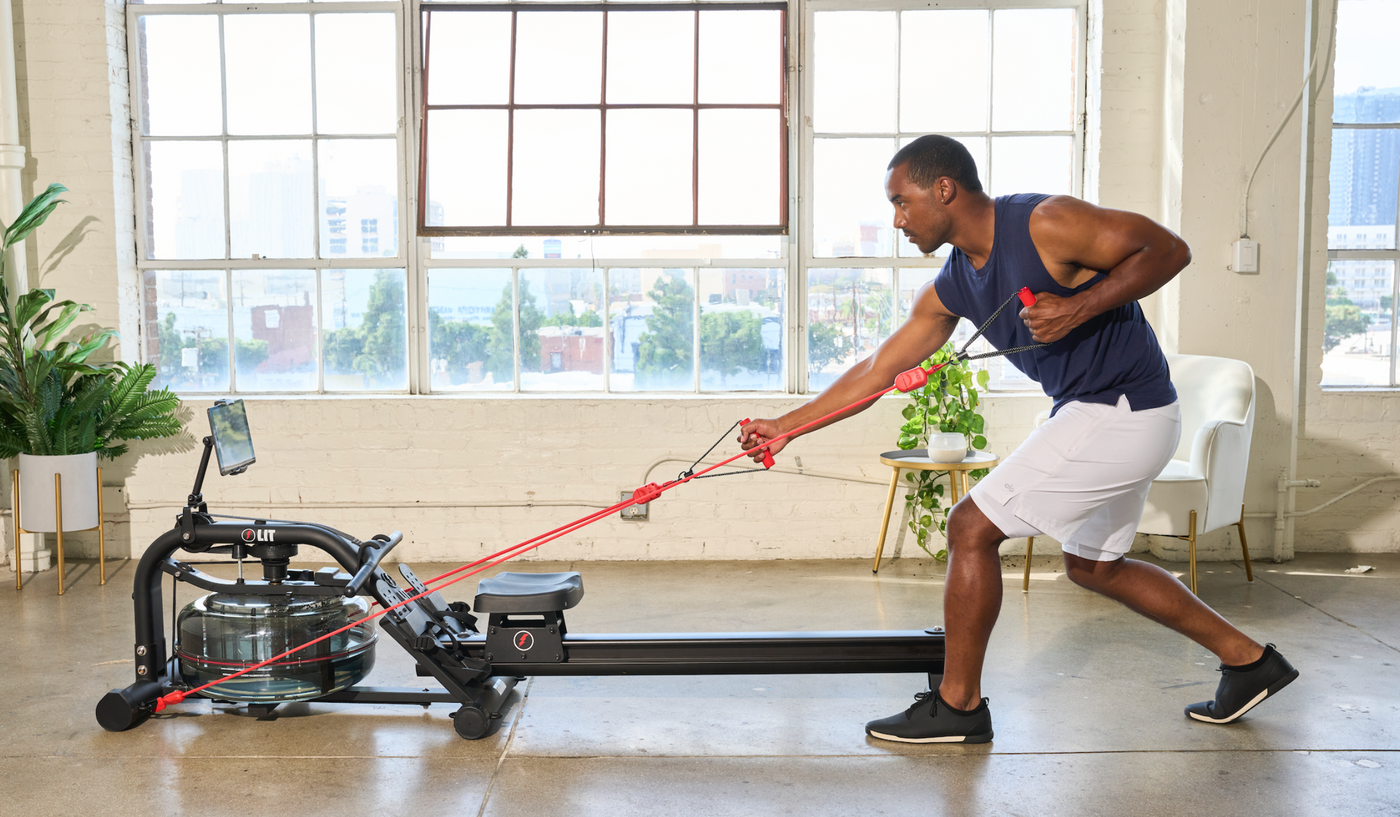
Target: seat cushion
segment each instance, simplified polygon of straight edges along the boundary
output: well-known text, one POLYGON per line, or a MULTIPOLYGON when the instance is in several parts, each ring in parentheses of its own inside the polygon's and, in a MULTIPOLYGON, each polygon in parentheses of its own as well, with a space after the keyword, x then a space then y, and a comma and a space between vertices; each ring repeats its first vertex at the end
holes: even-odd
POLYGON ((505 572, 480 581, 474 605, 477 612, 496 613, 542 613, 569 609, 575 606, 583 596, 582 576, 577 572, 533 574, 505 572))
POLYGON ((1203 533, 1208 502, 1208 487, 1204 477, 1192 476, 1189 462, 1173 459, 1152 483, 1137 530, 1141 533, 1178 536, 1188 536, 1190 531, 1190 511, 1195 510, 1197 514, 1197 534, 1203 533))

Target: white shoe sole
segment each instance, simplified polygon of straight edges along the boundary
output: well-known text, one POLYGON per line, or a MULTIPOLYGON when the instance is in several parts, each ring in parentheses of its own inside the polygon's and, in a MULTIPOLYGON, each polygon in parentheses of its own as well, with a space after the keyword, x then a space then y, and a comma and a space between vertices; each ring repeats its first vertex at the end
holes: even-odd
POLYGON ((1213 718, 1193 712, 1188 712, 1189 717, 1199 721, 1216 724, 1225 724, 1233 722, 1239 718, 1268 697, 1282 689, 1294 680, 1298 675, 1296 668, 1291 674, 1262 691, 1254 698, 1233 714, 1223 718, 1213 718))
MULTIPOLYGON (((951 736, 924 738, 912 738, 900 737, 872 731, 868 731, 867 734, 878 739, 896 742, 911 743, 960 743, 969 742, 969 736, 951 736)), ((992 740, 992 735, 988 734, 986 739, 976 742, 988 742, 992 740)))

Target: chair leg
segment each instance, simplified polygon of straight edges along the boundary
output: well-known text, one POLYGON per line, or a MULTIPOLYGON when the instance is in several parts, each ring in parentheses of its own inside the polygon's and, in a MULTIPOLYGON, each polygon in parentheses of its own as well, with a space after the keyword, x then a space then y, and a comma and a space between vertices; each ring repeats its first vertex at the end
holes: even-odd
POLYGON ((1253 583, 1252 568, 1243 524, 1244 508, 1242 504, 1240 521, 1236 523, 1240 537, 1246 572, 1248 581, 1253 583))
POLYGON ((1026 561, 1023 580, 1023 593, 1028 593, 1029 587, 1029 579, 1031 571, 1031 561, 1033 550, 1034 537, 1027 537, 1026 561))
POLYGON ((1197 515, 1196 510, 1191 510, 1189 518, 1189 580, 1190 588, 1193 594, 1199 595, 1197 588, 1197 569, 1196 558, 1197 554, 1196 543, 1196 529, 1197 515))
POLYGON ((879 566, 886 537, 893 504, 898 486, 899 477, 901 472, 901 468, 895 467, 888 493, 878 540, 877 548, 871 573, 878 573, 879 566))

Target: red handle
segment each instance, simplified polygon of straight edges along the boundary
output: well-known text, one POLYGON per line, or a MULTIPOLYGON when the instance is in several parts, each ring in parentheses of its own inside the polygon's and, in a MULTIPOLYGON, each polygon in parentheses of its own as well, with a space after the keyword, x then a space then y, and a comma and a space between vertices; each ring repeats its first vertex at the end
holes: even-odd
MULTIPOLYGON (((762 463, 765 469, 770 469, 775 465, 775 461, 770 451, 764 448, 763 452, 762 463)), ((761 446, 765 441, 764 438, 755 434, 755 438, 761 446)), ((741 426, 746 425, 751 421, 748 417, 739 422, 741 426)))
POLYGON ((1027 287, 1023 287, 1017 294, 1024 306, 1029 307, 1035 305, 1036 301, 1035 297, 1027 287))

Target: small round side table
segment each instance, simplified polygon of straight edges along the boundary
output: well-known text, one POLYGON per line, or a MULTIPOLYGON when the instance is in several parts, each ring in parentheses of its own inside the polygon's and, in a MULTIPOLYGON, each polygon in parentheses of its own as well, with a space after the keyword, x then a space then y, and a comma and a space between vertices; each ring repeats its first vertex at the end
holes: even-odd
POLYGON ((999 461, 998 456, 984 452, 977 452, 961 461, 952 463, 936 462, 929 459, 926 449, 885 451, 880 457, 881 463, 892 467, 894 471, 887 496, 872 572, 878 572, 890 518, 902 470, 933 471, 948 472, 953 505, 970 490, 968 471, 994 467, 999 461))

